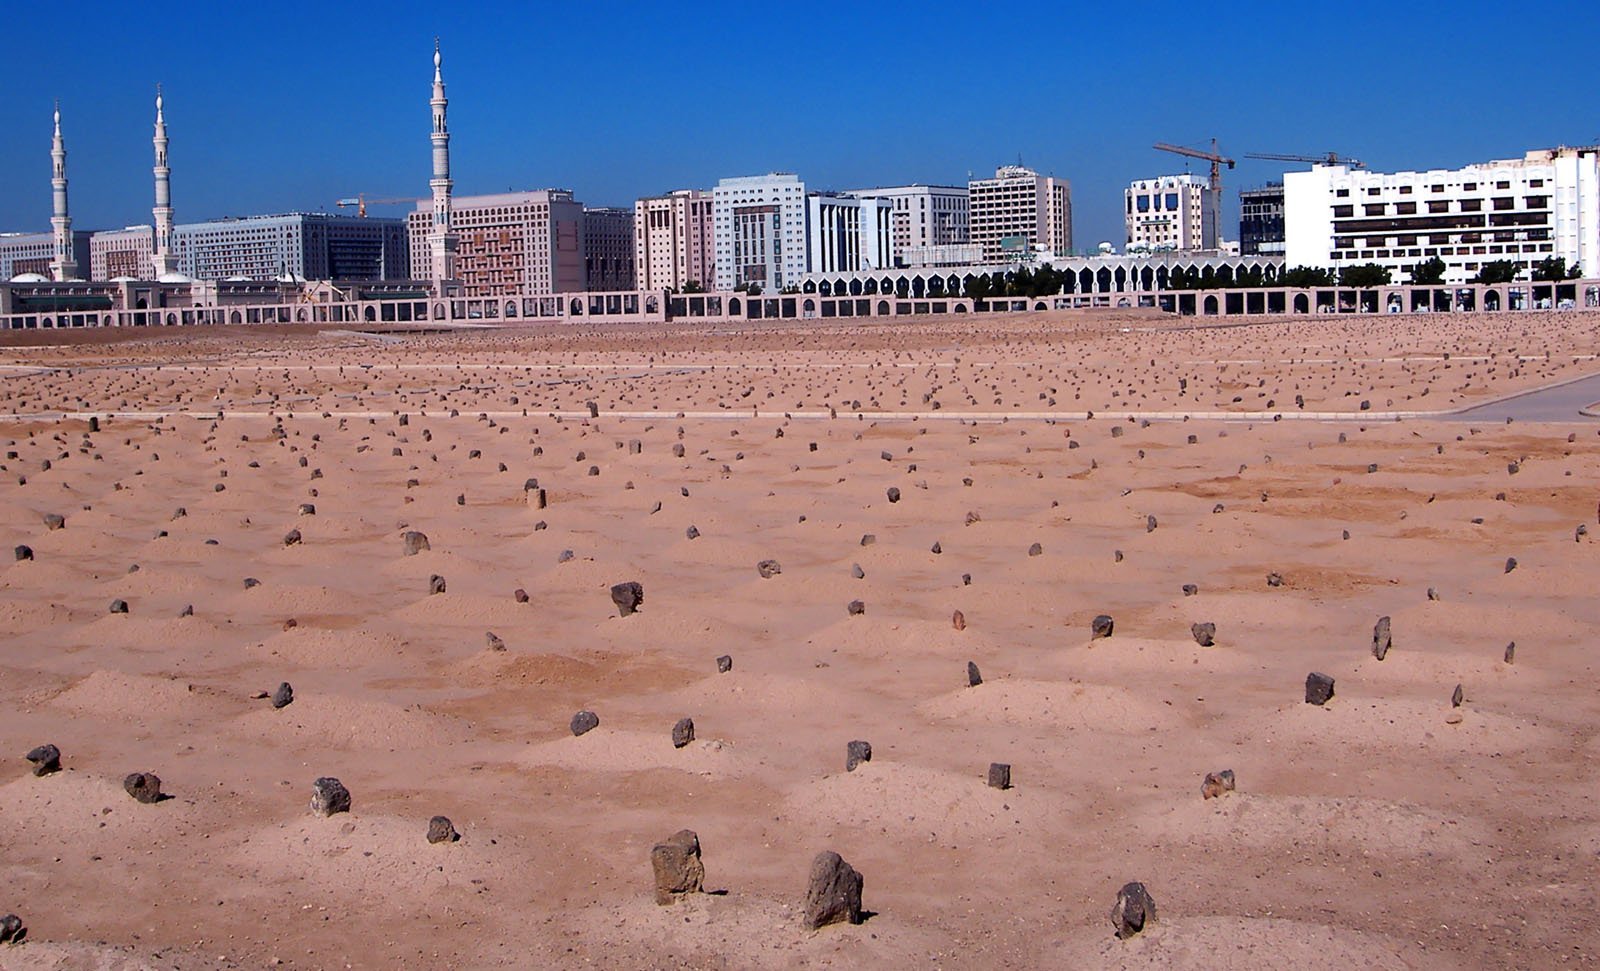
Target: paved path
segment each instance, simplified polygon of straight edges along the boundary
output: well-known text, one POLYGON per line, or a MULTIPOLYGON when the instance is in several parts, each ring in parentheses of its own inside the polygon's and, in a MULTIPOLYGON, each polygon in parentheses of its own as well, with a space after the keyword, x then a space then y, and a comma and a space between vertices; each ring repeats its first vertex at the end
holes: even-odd
POLYGON ((1487 422, 1505 422, 1508 418, 1516 421, 1551 422, 1594 421, 1580 414, 1581 409, 1600 401, 1600 373, 1551 387, 1540 389, 1477 406, 1442 417, 1451 420, 1487 422))

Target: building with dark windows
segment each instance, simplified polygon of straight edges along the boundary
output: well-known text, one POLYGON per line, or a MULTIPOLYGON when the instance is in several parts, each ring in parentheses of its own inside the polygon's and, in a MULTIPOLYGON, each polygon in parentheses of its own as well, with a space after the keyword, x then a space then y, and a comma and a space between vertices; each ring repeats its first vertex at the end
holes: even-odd
POLYGON ((1240 222, 1239 226, 1240 256, 1269 255, 1283 255, 1285 247, 1284 216, 1284 186, 1280 183, 1270 183, 1263 187, 1240 191, 1240 222))

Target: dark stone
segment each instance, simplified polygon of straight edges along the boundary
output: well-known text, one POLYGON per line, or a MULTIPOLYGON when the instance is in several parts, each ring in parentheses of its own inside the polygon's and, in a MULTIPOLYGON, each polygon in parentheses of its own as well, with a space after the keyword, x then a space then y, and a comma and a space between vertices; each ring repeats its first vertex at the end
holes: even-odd
POLYGON ((1451 699, 1451 704, 1453 708, 1459 708, 1462 704, 1464 700, 1464 696, 1463 685, 1459 683, 1455 687, 1451 699))
POLYGON ((513 592, 514 601, 519 604, 525 604, 529 602, 529 595, 524 589, 518 588, 513 592))
POLYGON ((967 674, 969 687, 975 687, 982 684, 983 680, 979 669, 975 662, 969 661, 967 664, 967 674))
POLYGON ((758 562, 757 567, 759 575, 764 579, 769 578, 782 573, 781 566, 777 560, 766 559, 758 562))
POLYGON ((14 548, 14 556, 17 561, 30 561, 34 559, 34 551, 28 545, 20 544, 14 548))
POLYGON ((431 818, 427 830, 427 841, 431 844, 459 841, 460 837, 451 820, 445 816, 439 815, 431 818))
POLYGON ((590 418, 597 418, 599 413, 597 402, 592 401, 586 402, 586 403, 590 418))
POLYGON ((963 573, 962 578, 963 586, 970 586, 972 582, 972 578, 971 574, 963 573))
POLYGON ((860 740, 852 740, 847 745, 846 771, 854 771, 861 763, 870 761, 872 756, 872 749, 869 742, 860 740))
POLYGON ((1269 587, 1276 588, 1283 586, 1283 577, 1278 572, 1270 572, 1267 577, 1267 583, 1269 587))
POLYGON ((570 549, 564 549, 558 555, 557 560, 558 564, 568 562, 575 558, 575 552, 570 549))
POLYGON ((1182 585, 1182 592, 1184 596, 1193 596, 1198 594, 1199 590, 1198 585, 1190 583, 1182 585))
POLYGON ((854 616, 864 614, 865 608, 864 602, 859 600, 852 600, 847 606, 847 615, 854 616))
POLYGON ((675 458, 683 458, 685 455, 685 446, 681 443, 675 443, 672 447, 672 453, 675 458))
POLYGON ((694 721, 687 716, 677 721, 672 730, 672 740, 674 748, 680 749, 685 747, 695 740, 694 721))
POLYGON ((1147 532, 1153 532, 1157 527, 1157 518, 1153 515, 1147 515, 1146 522, 1146 528, 1147 532))
POLYGON ((634 613, 643 602, 644 594, 642 584, 636 581, 629 581, 613 585, 610 589, 611 599, 619 611, 619 616, 625 617, 634 613))
POLYGON ((180 617, 192 617, 194 612, 192 605, 186 605, 179 614, 180 617))
POLYGON ((889 503, 896 503, 900 501, 901 493, 898 487, 889 487, 886 492, 889 503))
POLYGON ((1030 557, 1034 557, 1042 555, 1042 545, 1036 541, 1029 547, 1027 552, 1030 557))
POLYGON ((929 550, 936 555, 942 554, 942 543, 936 540, 929 550))
POLYGON ((272 704, 275 709, 281 709, 292 703, 294 699, 294 692, 292 686, 287 682, 283 682, 276 688, 271 697, 272 704))
POLYGON ((727 673, 732 670, 733 661, 730 655, 721 655, 716 658, 716 665, 719 673, 727 673))
POLYGON ((695 832, 685 829, 674 834, 652 848, 651 853, 655 899, 659 905, 669 905, 685 894, 703 892, 704 870, 698 838, 695 832))
POLYGON ((65 522, 64 517, 58 514, 52 513, 48 513, 43 516, 43 522, 49 530, 56 530, 64 528, 65 522))
POLYGON ((128 794, 138 802, 148 804, 155 803, 162 800, 161 779, 152 773, 134 773, 125 777, 123 785, 128 794))
POLYGON ((854 579, 863 579, 865 576, 864 569, 857 563, 852 566, 851 574, 854 579))
POLYGON ((834 851, 825 851, 815 856, 811 869, 804 908, 804 926, 814 930, 843 920, 856 925, 862 922, 861 899, 864 881, 860 873, 848 864, 834 851))
POLYGON ((128 604, 123 599, 115 599, 110 603, 109 612, 113 614, 125 614, 129 612, 128 604))
POLYGON ((1517 560, 1513 557, 1508 557, 1505 562, 1504 571, 1507 574, 1515 570, 1517 566, 1517 560))
POLYGON ((574 736, 581 736, 597 727, 601 723, 598 717, 594 712, 587 710, 581 710, 573 715, 569 723, 569 728, 574 736))
POLYGON ((1114 562, 1121 563, 1124 559, 1124 555, 1123 551, 1119 550, 1114 550, 1114 562))
POLYGON ((21 919, 16 914, 5 914, 0 920, 0 943, 18 944, 22 942, 26 936, 26 928, 21 919))
POLYGON ((36 776, 43 776, 60 770, 60 752, 57 746, 53 744, 44 744, 29 751, 25 757, 29 762, 33 763, 32 773, 36 776))
POLYGON ((1233 770, 1227 769, 1219 772, 1210 772, 1205 775, 1202 786, 1202 795, 1204 800, 1220 797, 1223 793, 1235 790, 1235 778, 1233 770))
POLYGON ((1505 663, 1509 665, 1514 663, 1516 645, 1513 641, 1508 643, 1505 649, 1503 657, 1505 663))
POLYGON ((966 623, 964 615, 958 608, 952 615, 952 625, 955 630, 961 631, 966 629, 966 623))
POLYGON ((1011 766, 1006 763, 991 763, 988 770, 987 786, 1003 790, 1011 788, 1011 766))
POLYGON ((299 514, 303 516, 311 516, 316 514, 316 508, 314 504, 308 503, 304 503, 299 505, 299 514))
POLYGON ((436 574, 430 576, 428 588, 429 595, 433 595, 442 594, 446 592, 447 587, 445 579, 441 576, 436 574))
POLYGON ((431 546, 427 537, 424 533, 412 530, 403 534, 404 552, 407 556, 414 555, 422 551, 430 550, 431 546))
POLYGON ((507 648, 505 642, 499 636, 492 632, 486 632, 485 637, 486 645, 489 650, 499 652, 504 652, 507 648))
POLYGON ((1334 679, 1324 674, 1313 672, 1307 676, 1305 687, 1305 703, 1322 706, 1334 696, 1334 679))
POLYGON ((299 545, 302 541, 302 533, 297 529, 292 529, 283 537, 283 545, 288 546, 299 545))
POLYGON ((88 425, 90 433, 98 433, 100 430, 100 424, 98 416, 90 416, 88 425))
POLYGON ((351 807, 351 795, 347 788, 335 777, 318 777, 313 784, 313 791, 310 803, 310 810, 317 816, 326 818, 335 814, 349 812, 351 807))
POLYGON ((686 539, 691 540, 698 538, 701 534, 695 525, 690 525, 685 531, 686 539))
POLYGON ((1199 646, 1206 647, 1214 647, 1216 630, 1214 622, 1195 623, 1191 627, 1191 634, 1199 646))
POLYGON ((1387 616, 1381 616, 1376 623, 1373 635, 1372 648, 1372 653, 1375 658, 1380 661, 1384 660, 1392 644, 1391 627, 1391 618, 1387 616))
POLYGON ((1155 902, 1141 882, 1130 882, 1119 890, 1111 915, 1117 939, 1127 939, 1141 932, 1147 924, 1157 919, 1155 902))
POLYGON ((1102 614, 1095 617, 1091 624, 1091 630, 1092 638, 1098 639, 1111 637, 1114 629, 1114 619, 1109 615, 1102 614))
POLYGON ((864 547, 875 544, 876 540, 875 534, 868 533, 863 535, 860 541, 860 545, 864 547))
POLYGON ((262 585, 259 579, 252 577, 247 577, 242 581, 244 589, 248 590, 262 585))
POLYGON ((1440 598, 1436 588, 1432 587, 1428 587, 1426 596, 1429 601, 1438 601, 1440 598))

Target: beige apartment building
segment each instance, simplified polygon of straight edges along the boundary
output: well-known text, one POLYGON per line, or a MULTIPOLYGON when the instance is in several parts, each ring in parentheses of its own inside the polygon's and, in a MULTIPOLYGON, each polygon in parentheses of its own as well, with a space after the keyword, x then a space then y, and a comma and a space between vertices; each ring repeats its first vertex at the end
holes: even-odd
POLYGON ((126 277, 141 280, 156 279, 153 261, 155 234, 153 226, 143 225, 113 231, 95 232, 90 240, 89 280, 104 281, 126 277))
POLYGON ((712 212, 713 193, 701 190, 678 190, 664 196, 639 199, 634 210, 634 262, 638 289, 643 290, 671 290, 682 292, 690 283, 706 290, 713 289, 715 270, 714 225, 712 212))
MULTIPOLYGON (((458 237, 454 268, 464 296, 536 295, 587 290, 583 237, 584 209, 568 190, 553 189, 452 198, 450 228, 458 237)), ((419 200, 417 210, 408 215, 412 276, 427 280, 432 272, 429 234, 433 227, 433 201, 419 200)))
POLYGON ((971 243, 981 247, 984 263, 999 263, 1023 260, 1032 252, 1062 256, 1069 255, 1072 245, 1070 185, 1067 180, 1044 176, 1019 165, 999 167, 993 179, 971 180, 968 185, 971 243))

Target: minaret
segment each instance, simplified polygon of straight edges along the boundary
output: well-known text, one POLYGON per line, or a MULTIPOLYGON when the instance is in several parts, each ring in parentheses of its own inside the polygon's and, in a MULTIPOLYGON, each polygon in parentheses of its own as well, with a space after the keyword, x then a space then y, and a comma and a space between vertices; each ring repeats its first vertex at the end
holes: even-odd
POLYGON ((428 236, 431 276, 435 282, 452 281, 456 278, 456 255, 458 239, 451 226, 451 192, 453 184, 449 172, 449 137, 446 120, 447 99, 441 72, 441 55, 436 37, 434 60, 435 70, 431 102, 433 126, 431 132, 433 176, 430 182, 433 206, 433 220, 428 236))
POLYGON ((168 138, 163 112, 163 99, 159 85, 155 101, 156 115, 153 141, 154 149, 154 205, 153 209, 154 229, 154 250, 152 258, 154 276, 157 280, 176 271, 171 245, 172 241, 173 210, 171 205, 168 158, 168 138))
POLYGON ((72 247, 71 221, 68 211, 66 164, 66 152, 60 126, 59 101, 54 110, 54 133, 51 153, 53 164, 53 215, 51 221, 53 227, 55 256, 50 264, 53 279, 58 282, 76 279, 79 275, 72 247))

